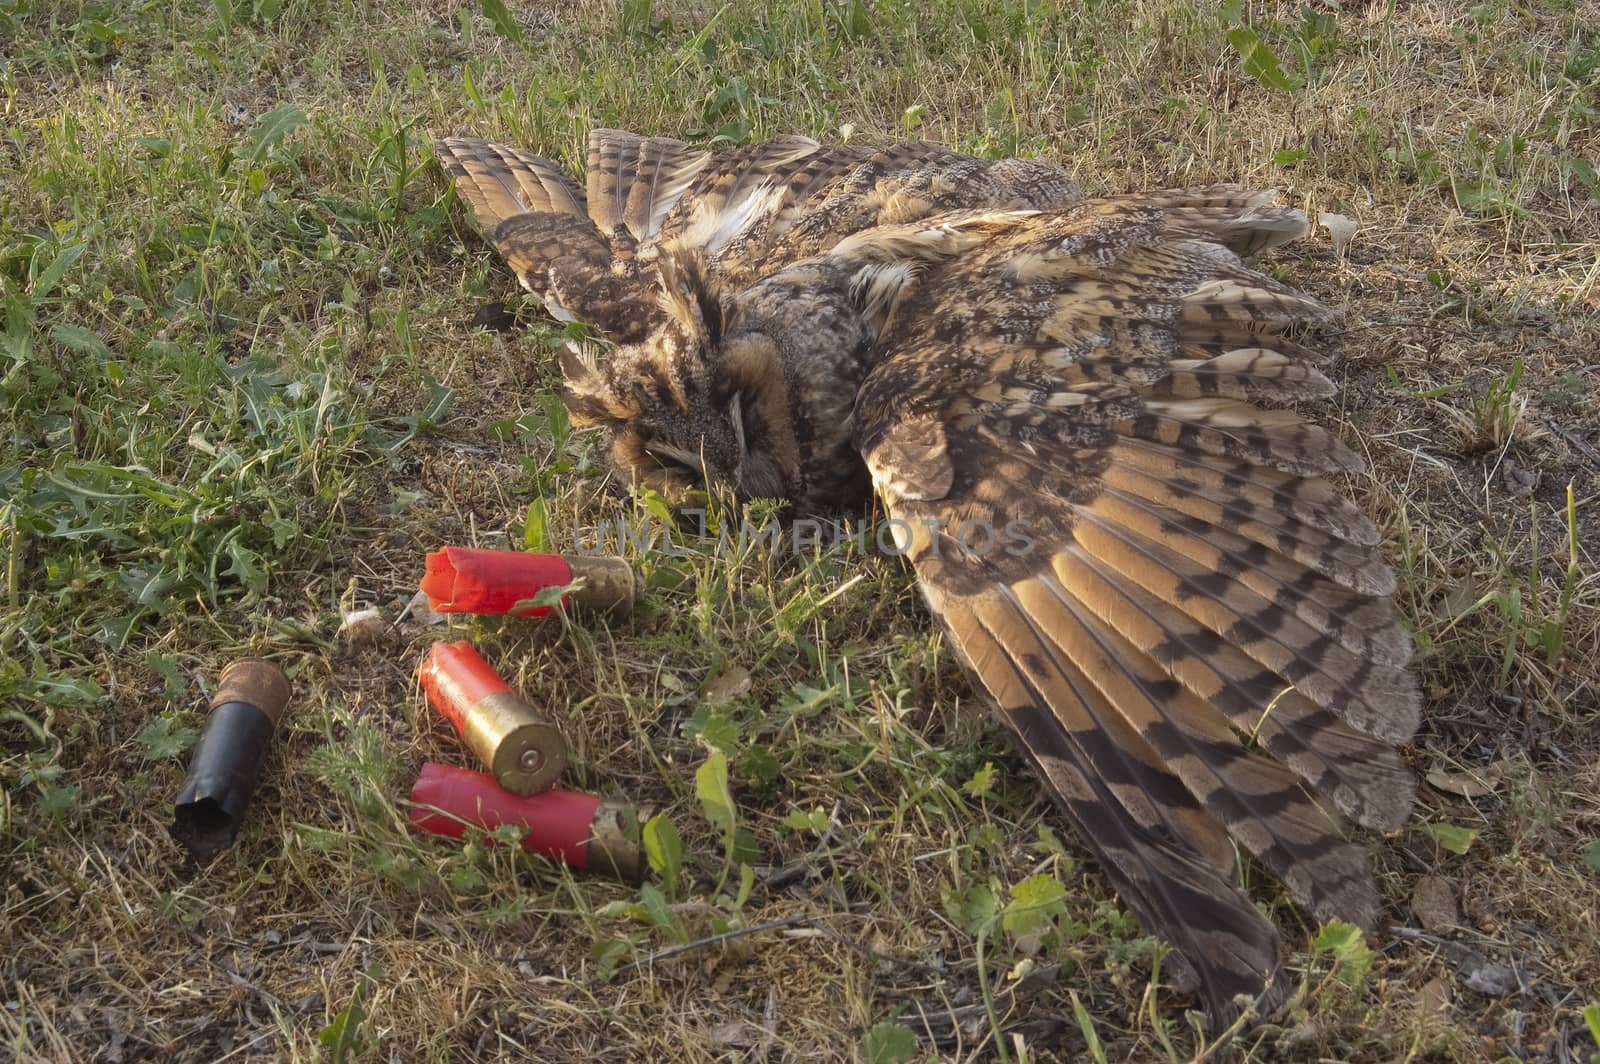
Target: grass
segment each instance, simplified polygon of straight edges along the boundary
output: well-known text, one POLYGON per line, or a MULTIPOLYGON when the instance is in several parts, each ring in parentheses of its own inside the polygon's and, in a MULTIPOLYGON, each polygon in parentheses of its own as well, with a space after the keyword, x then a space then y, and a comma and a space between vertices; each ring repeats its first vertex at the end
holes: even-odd
POLYGON ((1099 191, 1229 179, 1279 187, 1311 214, 1342 212, 1362 227, 1340 254, 1321 230, 1270 267, 1345 312, 1334 419, 1376 468, 1348 485, 1384 528, 1420 653, 1428 720, 1409 753, 1426 783, 1413 826, 1373 843, 1391 925, 1364 945, 1341 929, 1306 926, 1269 882, 1255 894, 1281 921, 1303 991, 1286 1020, 1238 1043, 1247 1060, 1589 1060, 1600 984, 1600 663, 1600 266, 1600 7, 1591 2, 1194 5, 1173 0, 888 2, 535 4, 274 0, 0 1, 0 573, 0 1042, 15 1060, 407 1059, 1189 1059, 1206 1045, 1160 982, 1158 957, 991 727, 896 561, 839 544, 796 559, 760 542, 674 551, 626 545, 650 590, 631 621, 394 623, 377 645, 350 646, 336 635, 343 612, 372 605, 394 622, 433 546, 553 544, 647 511, 606 491, 592 442, 566 434, 552 403, 556 331, 529 314, 511 335, 470 328, 482 304, 520 298, 429 162, 429 136, 459 130, 497 137, 576 163, 587 128, 605 123, 724 145, 780 134, 935 138, 978 153, 1046 155, 1099 191), (643 889, 582 877, 507 848, 411 838, 402 801, 421 759, 466 760, 417 692, 410 670, 445 633, 473 639, 575 744, 574 786, 628 796, 649 814, 660 877, 643 889), (297 691, 239 846, 204 871, 182 868, 164 827, 216 671, 247 650, 283 663, 297 691), (1425 877, 1443 878, 1455 920, 1424 927, 1410 901, 1425 877))

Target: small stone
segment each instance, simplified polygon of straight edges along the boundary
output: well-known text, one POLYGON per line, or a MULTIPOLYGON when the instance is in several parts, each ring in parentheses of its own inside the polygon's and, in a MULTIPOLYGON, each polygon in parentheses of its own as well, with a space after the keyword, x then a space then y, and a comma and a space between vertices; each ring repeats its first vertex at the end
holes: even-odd
POLYGON ((1459 914, 1453 889, 1448 881, 1441 877, 1431 875, 1420 878, 1414 889, 1411 901, 1413 911, 1425 929, 1436 932, 1452 929, 1459 925, 1459 914))
POLYGON ((374 607, 350 612, 345 614, 338 632, 338 637, 353 646, 371 644, 380 641, 384 636, 387 626, 380 611, 374 607))
POLYGON ((1539 484, 1540 474, 1538 470, 1528 468, 1508 458, 1502 466, 1502 481, 1507 494, 1513 498, 1523 498, 1532 494, 1539 484))
POLYGON ((1517 985, 1516 975, 1509 967, 1495 963, 1489 963, 1473 967, 1464 973, 1463 982, 1468 988, 1485 995, 1493 997, 1502 997, 1510 993, 1517 985))
POLYGON ((1448 1009, 1450 1002, 1450 990, 1445 980, 1436 977, 1423 986, 1417 994, 1417 1008, 1419 1015, 1427 1016, 1439 1013, 1448 1009))
POLYGON ((1501 783, 1508 763, 1502 761, 1460 772, 1451 772, 1440 769, 1429 770, 1425 778, 1429 784, 1439 790, 1465 798, 1479 797, 1493 793, 1501 783))
POLYGON ((752 686, 752 678, 750 672, 741 666, 735 666, 708 683, 702 693, 701 700, 710 705, 716 705, 732 702, 748 692, 752 686))
POLYGON ((1343 258, 1348 246, 1360 227, 1356 221, 1342 214, 1330 212, 1324 212, 1319 215, 1319 221, 1328 231, 1336 255, 1343 258))
POLYGON ((397 623, 408 619, 425 627, 437 626, 446 622, 449 618, 444 614, 433 610, 427 593, 419 590, 410 599, 401 611, 397 619, 397 623))

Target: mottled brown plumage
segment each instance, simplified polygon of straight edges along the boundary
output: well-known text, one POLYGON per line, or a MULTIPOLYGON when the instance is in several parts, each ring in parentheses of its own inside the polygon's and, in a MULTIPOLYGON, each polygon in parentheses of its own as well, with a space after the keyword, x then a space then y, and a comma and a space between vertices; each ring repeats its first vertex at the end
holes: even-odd
POLYGON ((1235 844, 1251 851, 1313 915, 1371 926, 1379 906, 1364 852, 1343 823, 1390 829, 1409 815, 1414 780, 1396 749, 1418 726, 1418 700, 1376 528, 1321 477, 1361 469, 1361 460, 1332 433, 1268 402, 1329 395, 1334 388, 1287 333, 1328 316, 1314 301, 1240 261, 1303 234, 1305 218, 1263 194, 1224 185, 1086 200, 1060 170, 1038 161, 971 159, 934 145, 822 146, 796 136, 715 156, 677 142, 596 130, 585 197, 547 161, 469 139, 439 145, 447 170, 524 284, 561 313, 591 322, 618 344, 603 362, 566 358, 567 401, 577 422, 606 430, 619 476, 672 492, 710 479, 749 497, 782 496, 808 512, 860 505, 870 484, 889 512, 930 606, 1126 902, 1177 949, 1184 981, 1220 1022, 1252 1000, 1269 1013, 1287 994, 1276 932, 1238 889, 1235 844))

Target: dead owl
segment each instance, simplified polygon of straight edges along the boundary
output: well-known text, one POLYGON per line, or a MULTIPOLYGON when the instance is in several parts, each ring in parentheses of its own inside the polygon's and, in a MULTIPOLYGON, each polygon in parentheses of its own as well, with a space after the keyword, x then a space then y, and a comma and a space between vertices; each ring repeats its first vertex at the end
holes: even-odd
POLYGON ((1235 843, 1256 856, 1313 915, 1371 926, 1379 904, 1363 847, 1347 839, 1344 817, 1368 828, 1395 828, 1409 816, 1415 780, 1397 749, 1418 727, 1419 701, 1376 527, 1321 477, 1363 465, 1334 434, 1270 403, 1334 391, 1290 334, 1327 316, 1322 306, 1240 261, 1306 232, 1303 214, 1228 185, 1087 199, 1059 168, 1037 160, 978 160, 932 144, 823 145, 796 135, 713 156, 674 140, 596 129, 582 189, 548 159, 471 138, 444 138, 437 147, 446 170, 505 260, 556 316, 588 322, 616 345, 603 363, 564 356, 565 399, 575 423, 605 431, 617 475, 670 494, 710 482, 745 498, 784 497, 802 513, 858 508, 874 490, 896 524, 928 604, 1126 903, 1177 951, 1180 984, 1197 993, 1217 1024, 1249 1007, 1268 1015, 1287 997, 1276 930, 1239 890, 1235 843), (981 535, 1021 523, 1027 549, 981 535))

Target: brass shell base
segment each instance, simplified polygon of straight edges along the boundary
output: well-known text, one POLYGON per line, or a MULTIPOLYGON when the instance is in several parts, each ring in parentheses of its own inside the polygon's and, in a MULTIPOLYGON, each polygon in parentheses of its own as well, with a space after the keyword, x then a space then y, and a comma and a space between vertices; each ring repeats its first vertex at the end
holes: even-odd
POLYGON ((479 760, 495 777, 500 786, 510 793, 524 796, 539 793, 552 787, 567 765, 568 749, 564 737, 556 727, 537 718, 528 703, 513 693, 508 691, 487 696, 471 706, 463 717, 463 739, 479 760))

